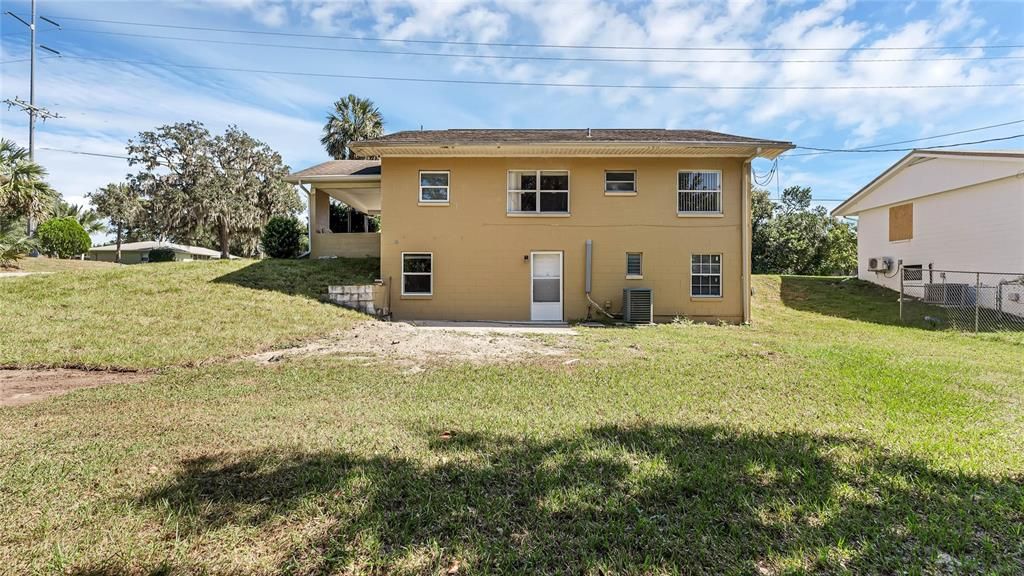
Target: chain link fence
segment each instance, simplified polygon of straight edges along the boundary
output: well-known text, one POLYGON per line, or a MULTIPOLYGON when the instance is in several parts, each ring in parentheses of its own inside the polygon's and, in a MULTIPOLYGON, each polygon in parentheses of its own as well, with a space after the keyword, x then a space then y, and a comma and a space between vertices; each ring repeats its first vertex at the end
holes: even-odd
POLYGON ((900 320, 904 323, 972 332, 1024 331, 1024 273, 1001 273, 940 270, 915 267, 901 267, 900 272, 900 320))

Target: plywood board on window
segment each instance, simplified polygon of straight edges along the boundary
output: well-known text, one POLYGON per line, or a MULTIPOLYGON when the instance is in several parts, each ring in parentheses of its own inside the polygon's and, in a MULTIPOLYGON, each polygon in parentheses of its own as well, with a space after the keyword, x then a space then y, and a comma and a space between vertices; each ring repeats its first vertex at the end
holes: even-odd
POLYGON ((909 240, 913 238, 913 204, 909 203, 890 207, 889 212, 889 242, 898 241, 909 240))

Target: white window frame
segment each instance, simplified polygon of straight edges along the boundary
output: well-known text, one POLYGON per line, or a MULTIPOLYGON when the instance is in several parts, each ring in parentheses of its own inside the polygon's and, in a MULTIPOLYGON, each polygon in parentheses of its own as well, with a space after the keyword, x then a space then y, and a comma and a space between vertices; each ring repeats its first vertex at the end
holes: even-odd
POLYGON ((450 196, 451 192, 450 188, 451 180, 451 176, 450 171, 444 170, 422 170, 418 172, 418 180, 419 188, 418 203, 422 205, 448 205, 450 202, 450 196), (423 186, 422 179, 424 174, 444 174, 447 178, 448 185, 444 186, 423 186), (422 196, 424 188, 445 188, 445 200, 426 199, 422 196))
POLYGON ((688 264, 689 268, 689 289, 691 298, 706 299, 722 299, 724 292, 724 276, 723 272, 724 258, 721 253, 691 253, 688 264), (715 295, 705 294, 706 295, 694 294, 694 289, 693 276, 716 276, 716 274, 710 273, 694 273, 692 268, 693 266, 693 258, 696 256, 718 256, 719 260, 719 271, 717 275, 719 279, 719 294, 715 295))
POLYGON ((506 185, 507 189, 506 202, 506 211, 508 216, 520 216, 562 217, 569 216, 571 212, 571 172, 567 169, 509 169, 506 175, 506 185), (541 211, 540 193, 564 192, 566 196, 566 212, 541 211), (536 193, 536 210, 530 211, 514 211, 510 209, 511 204, 510 199, 513 193, 532 192, 536 193), (540 190, 541 176, 543 172, 554 173, 565 173, 568 187, 564 190, 540 190), (510 179, 512 173, 531 173, 535 173, 536 183, 536 188, 532 190, 515 190, 508 187, 510 179))
POLYGON ((422 297, 433 296, 433 252, 401 252, 401 296, 422 297), (405 260, 407 255, 412 256, 429 256, 431 269, 430 273, 418 272, 406 272, 404 266, 405 260), (418 292, 406 292, 405 285, 405 278, 407 275, 426 276, 430 276, 430 289, 428 293, 418 292))
POLYGON ((626 272, 625 279, 643 279, 643 270, 644 266, 643 261, 643 252, 636 251, 632 252, 626 252, 626 272), (640 260, 640 274, 630 274, 629 267, 629 258, 631 255, 635 255, 639 256, 640 260))
POLYGON ((722 170, 702 169, 684 169, 678 170, 676 178, 677 192, 675 199, 677 217, 690 217, 694 216, 701 217, 719 217, 724 215, 724 200, 722 170), (708 190, 684 190, 679 187, 679 178, 682 173, 713 173, 718 175, 718 181, 719 187, 717 191, 718 197, 718 211, 680 211, 680 199, 683 193, 702 193, 713 192, 708 190))
MULTIPOLYGON (((637 171, 633 169, 628 170, 625 169, 621 170, 605 170, 605 185, 604 193, 608 196, 633 196, 637 195, 637 171), (633 186, 633 191, 624 191, 608 190, 608 176, 612 173, 631 173, 633 176, 632 182, 633 186)), ((617 180, 614 182, 627 182, 617 180)))

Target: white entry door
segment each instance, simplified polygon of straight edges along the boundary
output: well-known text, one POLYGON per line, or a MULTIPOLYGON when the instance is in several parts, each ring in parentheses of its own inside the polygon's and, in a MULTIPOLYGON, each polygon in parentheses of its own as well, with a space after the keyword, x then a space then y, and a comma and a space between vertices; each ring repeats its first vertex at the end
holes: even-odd
POLYGON ((531 252, 531 321, 563 321, 562 252, 531 252))

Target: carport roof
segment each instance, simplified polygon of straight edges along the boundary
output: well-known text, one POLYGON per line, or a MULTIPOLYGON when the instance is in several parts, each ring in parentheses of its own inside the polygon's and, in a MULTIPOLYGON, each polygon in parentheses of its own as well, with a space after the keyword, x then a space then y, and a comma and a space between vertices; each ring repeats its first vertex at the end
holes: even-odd
POLYGON ((337 176, 357 178, 362 177, 368 179, 379 178, 381 173, 380 160, 331 160, 293 173, 288 175, 285 180, 296 184, 300 181, 314 181, 337 176))

